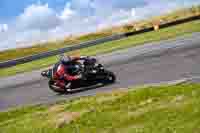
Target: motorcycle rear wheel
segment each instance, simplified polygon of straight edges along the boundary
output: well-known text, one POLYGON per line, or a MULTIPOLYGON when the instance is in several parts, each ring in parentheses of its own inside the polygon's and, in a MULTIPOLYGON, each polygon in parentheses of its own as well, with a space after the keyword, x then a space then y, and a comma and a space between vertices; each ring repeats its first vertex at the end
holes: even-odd
POLYGON ((111 84, 116 82, 116 77, 114 73, 109 71, 105 71, 106 77, 106 83, 111 84))

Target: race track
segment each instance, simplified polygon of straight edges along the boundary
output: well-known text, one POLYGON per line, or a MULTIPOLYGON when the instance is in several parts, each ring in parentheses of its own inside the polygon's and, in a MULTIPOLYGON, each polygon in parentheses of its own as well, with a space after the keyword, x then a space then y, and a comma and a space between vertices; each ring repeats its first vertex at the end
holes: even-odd
POLYGON ((113 89, 130 87, 131 86, 146 84, 151 83, 157 83, 161 82, 177 80, 181 79, 200 75, 200 33, 194 33, 193 35, 185 37, 181 37, 171 40, 147 44, 133 48, 128 49, 97 57, 107 66, 109 70, 115 72, 118 78, 116 83, 112 85, 88 90, 75 93, 68 95, 58 95, 48 89, 47 80, 41 77, 40 76, 40 71, 35 71, 30 73, 26 73, 6 78, 0 78, 0 110, 4 110, 18 106, 22 106, 32 104, 47 103, 65 99, 70 99, 76 97, 96 94, 98 92, 102 92, 109 91, 113 89))

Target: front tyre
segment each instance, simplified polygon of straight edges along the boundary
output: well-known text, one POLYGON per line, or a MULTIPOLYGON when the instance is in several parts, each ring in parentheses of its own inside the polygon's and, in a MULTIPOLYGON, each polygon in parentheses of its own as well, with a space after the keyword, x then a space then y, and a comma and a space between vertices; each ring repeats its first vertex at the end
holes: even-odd
POLYGON ((41 76, 46 77, 48 77, 48 74, 49 70, 46 70, 41 72, 41 76))

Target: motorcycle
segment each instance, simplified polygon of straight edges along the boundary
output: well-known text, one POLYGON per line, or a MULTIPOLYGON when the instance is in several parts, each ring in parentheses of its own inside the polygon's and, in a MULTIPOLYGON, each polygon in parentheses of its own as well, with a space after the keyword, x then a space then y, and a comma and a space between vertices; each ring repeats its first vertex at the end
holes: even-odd
MULTIPOLYGON (((114 83, 116 81, 116 77, 114 73, 110 71, 105 69, 105 67, 101 64, 97 63, 97 62, 92 65, 83 65, 80 63, 75 65, 79 65, 80 69, 81 68, 78 74, 84 75, 83 76, 81 79, 69 82, 71 83, 70 86, 68 86, 68 88, 62 89, 58 86, 56 86, 56 82, 53 77, 53 76, 56 71, 58 66, 59 66, 59 62, 53 66, 53 68, 48 70, 42 71, 41 75, 44 77, 48 78, 49 80, 48 84, 50 89, 55 92, 60 93, 68 93, 69 88, 71 89, 69 90, 76 90, 82 88, 91 86, 99 84, 99 83, 103 85, 110 84, 114 83)), ((67 80, 66 83, 68 82, 67 80)))

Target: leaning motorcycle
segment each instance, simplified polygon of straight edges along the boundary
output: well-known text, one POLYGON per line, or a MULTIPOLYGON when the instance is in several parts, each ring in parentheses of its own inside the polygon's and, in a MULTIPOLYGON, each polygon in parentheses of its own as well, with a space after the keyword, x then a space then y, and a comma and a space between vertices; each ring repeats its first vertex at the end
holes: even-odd
MULTIPOLYGON (((110 84, 114 83, 116 81, 116 77, 114 73, 106 69, 105 68, 102 64, 96 63, 95 63, 91 66, 84 66, 80 63, 81 64, 75 64, 77 65, 81 68, 79 72, 79 74, 82 74, 83 76, 84 77, 78 80, 72 81, 71 80, 71 84, 68 89, 67 88, 63 89, 62 89, 58 86, 56 86, 56 82, 53 77, 54 73, 56 72, 57 68, 59 65, 59 63, 58 63, 54 65, 52 69, 46 70, 41 73, 42 76, 48 78, 49 80, 48 84, 50 89, 54 91, 54 92, 61 93, 68 93, 68 91, 67 91, 70 87, 70 90, 76 90, 82 88, 91 86, 99 84, 104 84, 102 85, 110 84)), ((67 80, 66 82, 68 82, 67 80)))

